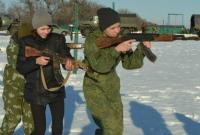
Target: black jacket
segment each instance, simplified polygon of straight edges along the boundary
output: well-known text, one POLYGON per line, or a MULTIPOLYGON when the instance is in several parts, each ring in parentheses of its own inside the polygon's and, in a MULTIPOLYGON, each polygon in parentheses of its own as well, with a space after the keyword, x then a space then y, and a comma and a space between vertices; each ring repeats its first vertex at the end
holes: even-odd
MULTIPOLYGON (((26 80, 25 88, 24 90, 24 94, 26 101, 30 103, 44 105, 57 100, 62 99, 65 97, 65 89, 66 88, 62 87, 57 91, 53 92, 50 92, 44 89, 43 85, 41 80, 40 69, 39 65, 36 64, 36 58, 38 57, 32 57, 26 58, 25 55, 25 46, 28 45, 37 48, 47 48, 67 57, 71 57, 70 53, 70 49, 65 45, 65 37, 59 34, 54 33, 50 33, 46 39, 42 39, 42 38, 35 34, 25 37, 21 39, 19 45, 20 45, 17 63, 17 70, 22 74, 23 74, 26 80)), ((50 62, 45 66, 43 68, 44 73, 47 84, 49 88, 53 87, 58 86, 58 82, 55 77, 53 70, 53 64, 50 57, 50 62)))

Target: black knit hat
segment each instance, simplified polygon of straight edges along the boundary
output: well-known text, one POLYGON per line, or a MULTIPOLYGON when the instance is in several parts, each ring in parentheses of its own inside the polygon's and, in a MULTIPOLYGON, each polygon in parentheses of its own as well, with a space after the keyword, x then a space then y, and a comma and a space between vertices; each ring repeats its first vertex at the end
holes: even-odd
POLYGON ((99 22, 99 26, 102 31, 103 31, 110 26, 118 22, 120 22, 120 18, 118 13, 114 10, 110 8, 100 8, 97 12, 97 14, 99 22))

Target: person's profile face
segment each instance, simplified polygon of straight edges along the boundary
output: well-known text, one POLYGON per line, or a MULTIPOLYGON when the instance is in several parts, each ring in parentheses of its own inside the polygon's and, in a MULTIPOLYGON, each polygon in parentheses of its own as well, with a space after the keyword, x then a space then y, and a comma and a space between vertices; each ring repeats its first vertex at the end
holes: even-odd
POLYGON ((110 26, 104 30, 104 32, 107 36, 112 37, 117 37, 119 35, 120 29, 120 23, 118 23, 120 22, 116 23, 110 26))

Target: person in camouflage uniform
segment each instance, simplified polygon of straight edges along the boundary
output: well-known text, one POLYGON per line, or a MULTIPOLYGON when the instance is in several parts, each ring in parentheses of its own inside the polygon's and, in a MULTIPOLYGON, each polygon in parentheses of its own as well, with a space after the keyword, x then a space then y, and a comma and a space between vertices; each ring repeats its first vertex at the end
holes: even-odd
POLYGON ((19 29, 19 31, 12 35, 10 39, 9 45, 8 45, 6 50, 7 54, 7 58, 8 64, 7 63, 4 70, 3 79, 4 88, 3 93, 3 97, 5 114, 0 130, 0 135, 11 135, 13 134, 16 127, 21 121, 22 119, 23 123, 24 131, 26 135, 30 135, 33 130, 33 122, 31 110, 30 105, 24 100, 24 96, 23 92, 24 88, 25 80, 23 76, 17 72, 16 68, 16 64, 19 46, 18 47, 18 42, 20 38, 29 34, 30 34, 32 28, 31 24, 27 23, 22 23, 19 29))
MULTIPOLYGON (((120 79, 116 72, 117 65, 121 62, 124 69, 132 69, 141 68, 143 64, 144 54, 144 48, 140 45, 138 45, 134 52, 131 47, 133 40, 129 40, 121 43, 117 45, 101 49, 97 46, 96 41, 98 38, 103 36, 112 38, 117 37, 120 31, 120 20, 119 16, 117 12, 110 8, 102 8, 97 11, 97 13, 99 20, 99 26, 100 30, 98 30, 92 33, 86 38, 85 45, 84 53, 85 57, 85 61, 88 65, 88 69, 84 76, 83 89, 86 102, 88 108, 91 112, 94 121, 99 128, 95 130, 95 135, 122 135, 123 131, 123 107, 121 98, 120 93, 120 79)), ((144 46, 150 48, 152 44, 149 42, 143 42, 144 46)))

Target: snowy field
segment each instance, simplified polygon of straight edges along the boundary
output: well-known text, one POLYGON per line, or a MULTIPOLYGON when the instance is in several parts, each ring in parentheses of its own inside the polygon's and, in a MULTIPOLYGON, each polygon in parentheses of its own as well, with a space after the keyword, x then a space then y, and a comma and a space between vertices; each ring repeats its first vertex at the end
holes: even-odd
MULTIPOLYGON (((164 43, 160 42, 156 42, 152 43, 152 49, 158 58, 156 63, 150 63, 146 58, 143 68, 136 70, 130 70, 130 71, 122 69, 120 64, 117 70, 121 79, 121 94, 124 106, 124 135, 200 135, 200 59, 200 41, 175 41, 173 42, 168 42, 164 43)), ((86 108, 85 101, 82 90, 82 83, 84 72, 79 70, 76 74, 71 75, 70 79, 66 87, 67 96, 65 105, 64 131, 63 135, 94 135, 95 126, 91 119, 90 113, 86 108)), ((5 49, 9 40, 9 36, 0 36, 0 47, 2 51, 0 53, 0 96, 2 95, 3 88, 2 81, 2 77, 4 66, 6 62, 6 56, 5 49)), ((1 123, 4 114, 3 107, 2 98, 0 97, 0 123, 1 123)), ((16 130, 15 135, 22 135, 23 133, 20 124, 16 130)), ((47 125, 50 130, 51 118, 47 109, 47 125)), ((78 50, 78 58, 82 59, 83 57, 82 50, 78 50)), ((45 135, 49 135, 49 131, 45 135)), ((80 40, 84 42, 84 39, 80 40)))

